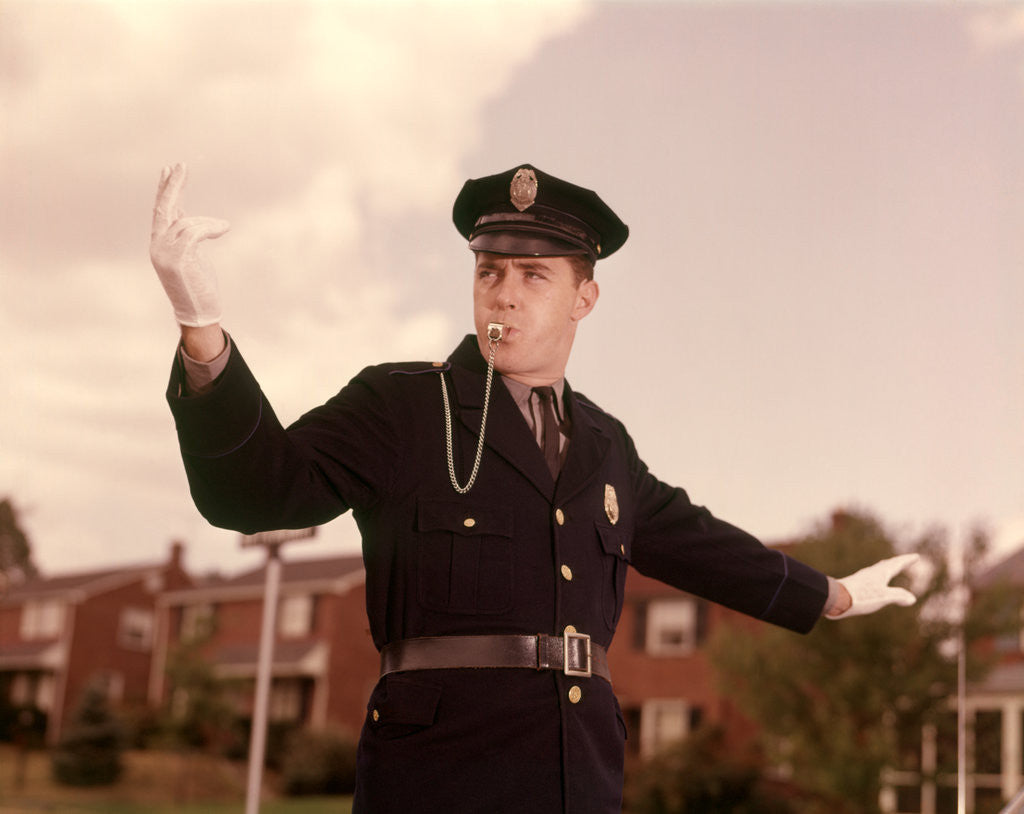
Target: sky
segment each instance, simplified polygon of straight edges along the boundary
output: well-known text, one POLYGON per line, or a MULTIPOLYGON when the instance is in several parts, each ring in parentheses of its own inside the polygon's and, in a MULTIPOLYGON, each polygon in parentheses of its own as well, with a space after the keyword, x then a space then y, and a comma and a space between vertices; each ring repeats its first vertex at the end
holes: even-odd
MULTIPOLYGON (((190 166, 185 211, 230 220, 232 230, 203 250, 218 270, 227 328, 285 423, 330 397, 367 363, 443 359, 471 327, 471 254, 451 223, 451 204, 463 181, 528 163, 597 191, 631 227, 626 247, 597 266, 602 297, 579 331, 567 375, 573 386, 625 422, 650 469, 714 513, 774 543, 806 532, 837 508, 869 510, 900 537, 941 526, 955 543, 978 525, 990 531, 998 553, 1024 546, 1024 19, 1018 4, 973 2, 410 2, 204 2, 0 0, 0 494, 15 501, 41 571, 47 574, 162 560, 174 539, 186 542, 186 565, 196 573, 252 567, 264 556, 202 520, 191 503, 164 394, 177 337, 173 314, 147 258, 151 210, 161 166, 182 160, 190 166)), ((343 516, 284 554, 305 557, 358 550, 355 523, 343 516)))

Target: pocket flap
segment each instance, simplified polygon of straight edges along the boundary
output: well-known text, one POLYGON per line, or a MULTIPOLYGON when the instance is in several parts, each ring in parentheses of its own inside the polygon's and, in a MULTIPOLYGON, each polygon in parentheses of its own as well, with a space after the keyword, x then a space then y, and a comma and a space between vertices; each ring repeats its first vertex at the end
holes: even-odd
POLYGON ((602 547, 606 554, 614 556, 629 562, 631 547, 631 535, 627 532, 613 527, 600 524, 596 524, 597 531, 601 542, 602 547))
POLYGON ((465 536, 477 536, 482 535, 512 537, 513 519, 510 507, 501 505, 432 500, 420 500, 417 505, 417 530, 421 532, 444 531, 465 536))
POLYGON ((368 705, 368 710, 374 710, 378 713, 377 720, 381 725, 393 724, 419 726, 431 726, 434 722, 442 690, 439 685, 427 684, 396 676, 388 676, 384 678, 383 687, 373 694, 368 705))

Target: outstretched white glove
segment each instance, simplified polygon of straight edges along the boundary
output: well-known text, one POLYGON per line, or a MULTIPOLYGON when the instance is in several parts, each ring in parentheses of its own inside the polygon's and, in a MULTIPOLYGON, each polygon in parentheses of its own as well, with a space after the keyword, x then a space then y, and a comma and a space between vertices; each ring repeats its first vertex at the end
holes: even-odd
POLYGON ((150 250, 151 261, 170 300, 177 320, 180 324, 193 327, 202 327, 220 322, 221 308, 216 276, 212 268, 200 257, 198 249, 201 241, 219 237, 229 230, 228 221, 207 217, 185 217, 179 206, 179 198, 187 177, 187 167, 180 162, 173 166, 164 167, 159 182, 153 216, 150 250))
POLYGON ((909 553, 882 560, 839 580, 849 593, 852 605, 843 612, 833 615, 829 614, 827 618, 838 619, 854 616, 870 614, 890 604, 909 606, 916 602, 916 596, 907 589, 888 585, 894 577, 919 559, 919 554, 909 553))

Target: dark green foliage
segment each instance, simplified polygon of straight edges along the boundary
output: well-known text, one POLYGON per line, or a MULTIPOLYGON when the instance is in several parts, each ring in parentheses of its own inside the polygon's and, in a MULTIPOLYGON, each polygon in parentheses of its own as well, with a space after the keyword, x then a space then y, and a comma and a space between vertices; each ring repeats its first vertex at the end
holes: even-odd
MULTIPOLYGON (((877 813, 882 770, 898 764, 899 742, 919 742, 922 724, 935 722, 945 713, 947 700, 956 693, 956 666, 951 647, 959 625, 949 610, 957 608, 956 589, 947 564, 947 540, 939 533, 926 534, 908 547, 898 545, 877 520, 864 514, 838 514, 788 551, 794 557, 840 578, 876 561, 907 550, 919 551, 926 564, 916 574, 925 584, 914 584, 920 601, 911 608, 889 607, 871 615, 836 621, 823 619, 807 637, 766 626, 747 632, 731 627, 716 634, 709 650, 723 688, 759 726, 766 751, 774 765, 788 765, 798 786, 824 796, 834 795, 833 812, 877 813)), ((987 605, 971 614, 968 626, 974 636, 992 632, 993 621, 987 605)), ((970 562, 976 562, 985 549, 982 534, 972 539, 970 562)), ((971 676, 978 677, 986 666, 976 660, 970 667, 971 676)), ((895 584, 908 585, 906 577, 898 577, 895 584)))
POLYGON ((227 751, 238 738, 237 718, 227 697, 229 687, 215 676, 213 668, 202 652, 202 647, 211 632, 204 637, 178 646, 171 652, 166 669, 171 692, 170 703, 163 727, 172 744, 178 748, 213 751, 227 751))
POLYGON ((625 791, 625 810, 630 814, 795 814, 796 810, 779 790, 763 780, 763 764, 755 752, 728 744, 721 728, 707 727, 698 730, 685 740, 664 750, 630 774, 625 791))
POLYGON ((288 795, 351 794, 355 788, 356 740, 344 732, 333 730, 314 731, 306 730, 295 730, 289 738, 283 756, 281 771, 282 791, 288 795))
POLYGON ((122 770, 122 754, 124 746, 121 727, 107 701, 106 695, 99 685, 90 685, 84 693, 80 704, 66 728, 63 736, 52 757, 52 768, 55 779, 60 783, 73 786, 95 786, 112 784, 119 778, 122 770))
POLYGON ((0 501, 0 594, 6 582, 17 582, 37 575, 37 570, 32 560, 30 541, 20 524, 17 510, 9 498, 5 498, 0 501))

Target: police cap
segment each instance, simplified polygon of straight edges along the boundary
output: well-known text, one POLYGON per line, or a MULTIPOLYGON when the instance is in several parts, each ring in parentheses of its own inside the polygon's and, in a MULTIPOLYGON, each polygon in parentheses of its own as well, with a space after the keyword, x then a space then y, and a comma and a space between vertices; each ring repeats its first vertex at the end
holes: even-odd
POLYGON ((609 256, 622 246, 628 236, 628 227, 594 192, 554 177, 528 164, 523 164, 502 173, 466 181, 453 206, 453 220, 458 231, 467 238, 471 249, 496 253, 529 256, 553 256, 585 254, 593 261, 609 256))

